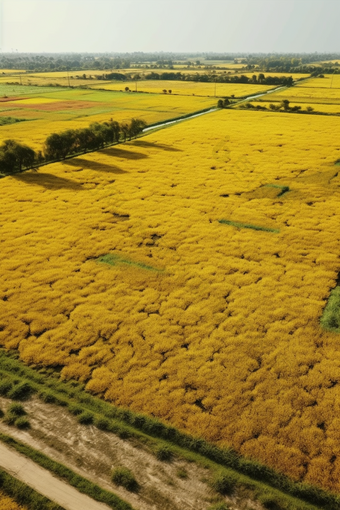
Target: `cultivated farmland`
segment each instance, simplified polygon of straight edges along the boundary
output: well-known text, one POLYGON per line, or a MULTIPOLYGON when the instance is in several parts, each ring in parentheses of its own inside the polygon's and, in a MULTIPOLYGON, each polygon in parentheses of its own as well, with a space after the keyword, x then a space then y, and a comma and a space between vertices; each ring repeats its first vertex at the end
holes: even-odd
POLYGON ((120 122, 128 121, 134 117, 140 117, 150 124, 178 117, 199 110, 215 106, 216 102, 215 98, 204 98, 169 96, 165 96, 157 94, 134 94, 104 91, 73 89, 56 89, 49 87, 28 87, 19 85, 14 87, 10 86, 1 86, 1 90, 9 97, 0 99, 0 118, 9 116, 24 121, 6 125, 1 128, 1 139, 13 138, 19 142, 27 143, 37 150, 41 150, 46 137, 53 132, 86 127, 92 122, 102 122, 107 121, 111 118, 120 122))
POLYGON ((85 381, 87 390, 120 405, 155 416, 184 430, 222 445, 231 445, 240 453, 257 459, 295 478, 339 491, 340 453, 338 437, 339 375, 338 334, 321 329, 319 322, 331 289, 335 287, 340 265, 339 209, 338 137, 340 118, 226 110, 195 119, 125 144, 3 179, 2 219, 0 341, 5 347, 18 349, 23 360, 31 364, 58 366, 62 377, 85 381))

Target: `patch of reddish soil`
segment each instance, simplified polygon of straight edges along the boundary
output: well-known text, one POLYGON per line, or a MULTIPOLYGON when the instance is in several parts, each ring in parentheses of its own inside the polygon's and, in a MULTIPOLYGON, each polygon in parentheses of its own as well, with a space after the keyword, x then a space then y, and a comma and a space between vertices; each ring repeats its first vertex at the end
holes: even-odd
POLYGON ((102 106, 107 106, 107 104, 101 102, 79 101, 56 101, 58 102, 44 103, 39 103, 21 104, 20 107, 27 109, 32 109, 44 111, 59 111, 85 109, 102 106))
POLYGON ((2 97, 1 99, 0 97, 0 102, 5 102, 20 101, 25 99, 29 99, 25 97, 2 97))

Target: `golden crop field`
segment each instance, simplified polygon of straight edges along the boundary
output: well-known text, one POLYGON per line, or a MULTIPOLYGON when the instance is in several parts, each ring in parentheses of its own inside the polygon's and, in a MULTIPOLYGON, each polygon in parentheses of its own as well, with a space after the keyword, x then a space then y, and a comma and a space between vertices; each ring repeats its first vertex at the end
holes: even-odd
POLYGON ((339 199, 340 187, 339 167, 334 164, 340 156, 339 138, 340 118, 330 117, 223 110, 155 132, 136 141, 2 179, 2 199, 0 344, 19 350, 22 359, 31 364, 62 366, 61 377, 83 380, 88 390, 120 405, 155 416, 186 431, 222 445, 231 445, 241 454, 253 457, 295 478, 340 491, 340 449, 339 436, 340 366, 339 335, 322 330, 319 321, 331 289, 335 286, 340 267, 339 199))
MULTIPOLYGON (((146 80, 137 82, 137 90, 140 92, 150 92, 163 94, 163 90, 171 90, 173 95, 190 95, 215 97, 215 82, 210 83, 186 81, 158 80, 146 80)), ((245 84, 216 83, 216 97, 223 96, 229 96, 242 97, 252 94, 264 92, 273 88, 273 86, 245 84)), ((123 90, 127 85, 131 90, 135 90, 136 82, 123 83, 111 82, 103 82, 92 88, 101 88, 107 90, 123 90)))
POLYGON ((11 498, 2 492, 0 490, 0 510, 26 510, 26 507, 20 506, 11 498))
POLYGON ((150 124, 177 117, 216 105, 216 99, 189 97, 141 94, 117 93, 101 91, 45 88, 41 89, 37 87, 23 87, 17 86, 13 92, 9 86, 7 90, 8 98, 1 101, 1 91, 2 87, 0 84, 0 118, 9 116, 20 119, 25 119, 25 121, 0 126, 0 141, 5 139, 12 138, 22 143, 26 143, 36 150, 41 150, 46 137, 53 132, 86 127, 92 122, 103 122, 112 118, 120 122, 128 121, 135 116, 141 118, 150 124), (17 96, 18 92, 21 92, 21 96, 17 96), (13 98, 8 94, 14 94, 13 98))
POLYGON ((325 79, 319 78, 309 79, 300 83, 298 83, 293 87, 272 94, 270 99, 277 100, 287 99, 291 101, 298 102, 302 101, 304 102, 309 101, 309 102, 337 104, 340 100, 340 76, 335 74, 332 78, 325 74, 325 79))
POLYGON ((312 88, 327 88, 327 93, 333 89, 340 89, 340 75, 327 74, 322 78, 311 78, 301 83, 297 83, 295 87, 312 88))

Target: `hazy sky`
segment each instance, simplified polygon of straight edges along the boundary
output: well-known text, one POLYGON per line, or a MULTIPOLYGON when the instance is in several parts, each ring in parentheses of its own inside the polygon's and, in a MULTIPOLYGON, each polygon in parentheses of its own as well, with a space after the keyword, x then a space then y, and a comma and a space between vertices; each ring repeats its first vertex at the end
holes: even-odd
POLYGON ((0 51, 39 52, 130 52, 134 51, 213 52, 319 52, 340 51, 340 0, 0 0, 0 51))

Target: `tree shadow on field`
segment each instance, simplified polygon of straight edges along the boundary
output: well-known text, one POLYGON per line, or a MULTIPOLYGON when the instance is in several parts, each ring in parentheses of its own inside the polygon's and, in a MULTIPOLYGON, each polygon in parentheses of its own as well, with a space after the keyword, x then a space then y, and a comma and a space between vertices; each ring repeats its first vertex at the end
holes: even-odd
POLYGON ((118 167, 113 165, 109 165, 99 162, 92 161, 82 158, 78 158, 74 159, 66 160, 65 164, 74 167, 90 169, 96 171, 117 174, 124 174, 128 172, 118 167))
POLYGON ((133 160, 146 159, 148 156, 142 153, 135 152, 119 148, 109 148, 105 149, 102 149, 100 152, 106 155, 120 158, 129 159, 133 160))
POLYGON ((147 148, 153 148, 171 152, 183 152, 179 149, 168 145, 163 144, 151 143, 152 142, 140 141, 139 140, 134 142, 133 141, 133 145, 140 147, 147 148))
POLYGON ((27 173, 13 175, 12 177, 19 181, 29 184, 38 185, 50 190, 67 189, 75 191, 83 190, 84 189, 81 184, 75 181, 60 177, 53 174, 45 173, 41 172, 31 173, 27 173))

